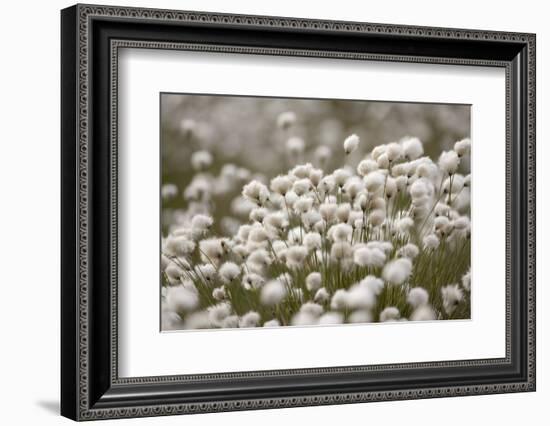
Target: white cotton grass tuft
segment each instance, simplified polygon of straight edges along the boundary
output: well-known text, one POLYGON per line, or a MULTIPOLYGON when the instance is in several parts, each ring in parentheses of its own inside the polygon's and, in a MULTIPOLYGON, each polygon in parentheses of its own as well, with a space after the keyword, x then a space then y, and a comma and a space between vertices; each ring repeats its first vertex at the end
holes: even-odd
POLYGON ((348 291, 347 298, 347 302, 348 308, 353 310, 360 309, 371 309, 375 306, 376 300, 376 296, 370 288, 360 284, 354 284, 348 291))
POLYGON ((312 315, 313 314, 306 312, 300 311, 294 315, 293 316, 291 320, 291 325, 294 326, 305 326, 314 325, 318 324, 319 319, 318 316, 312 315))
POLYGON ((313 205, 313 199, 309 197, 305 196, 301 197, 300 197, 295 201, 293 206, 296 213, 297 214, 301 215, 305 214, 310 211, 313 205))
POLYGON ((452 315, 462 300, 464 295, 462 290, 459 288, 458 284, 451 284, 441 288, 441 293, 443 301, 443 307, 447 315, 452 315))
POLYGON ((446 216, 437 216, 434 220, 434 229, 435 231, 440 233, 447 234, 452 230, 452 224, 448 217, 446 216))
POLYGON ((247 259, 247 263, 251 263, 256 264, 263 267, 268 266, 271 264, 272 260, 270 255, 266 250, 262 249, 257 249, 252 252, 249 255, 247 259))
POLYGON ((401 192, 402 193, 406 191, 407 186, 409 182, 408 178, 405 176, 397 176, 395 179, 396 188, 397 192, 401 192))
POLYGON ((387 204, 383 197, 372 194, 374 195, 370 196, 369 206, 371 210, 379 210, 385 212, 386 212, 387 208, 387 204))
POLYGON ((371 312, 367 310, 356 310, 351 313, 348 317, 348 322, 351 323, 368 323, 373 321, 373 316, 371 312))
POLYGON ((398 321, 400 318, 400 312, 398 308, 396 307, 391 306, 383 309, 380 313, 380 322, 391 322, 398 321))
POLYGON ((449 175, 456 173, 460 162, 460 159, 457 153, 453 150, 454 151, 447 151, 442 153, 439 158, 438 162, 440 169, 444 172, 449 175))
POLYGON ((324 310, 323 306, 317 303, 313 302, 307 302, 303 304, 302 304, 299 310, 299 312, 301 312, 309 314, 317 317, 323 314, 324 310))
POLYGON ((298 194, 296 194, 291 188, 284 197, 284 205, 288 213, 288 206, 293 206, 293 205, 299 198, 298 194))
POLYGON ((378 209, 374 209, 376 210, 371 211, 368 216, 368 223, 373 226, 377 227, 383 224, 385 220, 386 216, 386 214, 384 210, 378 209))
POLYGON ((216 300, 218 301, 222 301, 226 299, 227 297, 227 293, 224 286, 220 286, 222 287, 216 287, 212 292, 212 297, 216 300))
POLYGON ((400 159, 404 157, 404 153, 403 146, 397 142, 393 142, 389 144, 388 143, 385 154, 387 157, 390 163, 400 159))
POLYGON ((210 306, 207 310, 209 317, 209 319, 213 326, 218 327, 223 327, 223 321, 232 313, 232 309, 230 303, 224 302, 216 305, 210 306))
POLYGON ((429 234, 423 238, 423 241, 424 249, 429 250, 433 250, 437 249, 440 243, 440 241, 438 237, 434 234, 429 234))
POLYGON ((250 213, 258 204, 251 201, 243 196, 239 197, 236 197, 230 204, 231 213, 238 217, 247 217, 250 213))
POLYGON ((438 202, 435 206, 434 210, 435 216, 436 217, 443 216, 447 216, 450 214, 451 208, 448 204, 442 202, 438 202))
POLYGON ((367 224, 365 216, 366 204, 367 200, 365 195, 361 194, 354 206, 354 210, 350 214, 349 223, 351 223, 355 231, 360 231, 363 229, 367 228, 367 224))
POLYGON ((359 285, 367 287, 372 293, 376 296, 380 295, 384 287, 384 281, 376 276, 370 275, 364 278, 360 281, 359 285))
POLYGON ((309 192, 312 187, 311 179, 307 178, 297 179, 293 184, 292 189, 298 196, 301 196, 309 192))
POLYGON ((454 150, 460 158, 461 157, 465 155, 470 152, 471 140, 468 138, 466 138, 456 142, 454 145, 454 150))
POLYGON ((287 130, 295 124, 297 119, 296 114, 292 111, 285 111, 287 112, 282 112, 277 118, 277 125, 280 129, 287 130))
POLYGON ((429 294, 424 288, 420 287, 415 287, 410 289, 407 297, 407 303, 413 307, 413 308, 417 308, 424 305, 427 305, 429 301, 429 294))
POLYGON ((242 316, 239 320, 239 327, 242 328, 249 328, 256 327, 259 325, 261 318, 260 314, 258 312, 250 311, 242 316))
POLYGON ((411 169, 410 164, 411 163, 398 163, 392 166, 391 175, 392 176, 396 178, 400 176, 408 177, 410 169, 411 169))
POLYGON ((330 228, 329 232, 334 242, 348 241, 351 237, 353 230, 351 226, 345 223, 340 223, 330 228))
POLYGON ((322 287, 316 291, 315 295, 313 300, 318 303, 325 303, 330 299, 330 295, 328 291, 323 287, 322 287))
POLYGON ((168 201, 173 199, 177 196, 178 192, 178 188, 175 184, 169 183, 167 183, 161 186, 161 196, 164 201, 168 201))
POLYGON ((248 237, 248 241, 254 243, 263 243, 269 240, 270 238, 270 234, 267 229, 261 226, 255 226, 250 229, 250 231, 248 237))
POLYGON ((342 168, 335 170, 332 175, 332 177, 334 181, 334 183, 337 187, 342 188, 350 177, 351 177, 351 172, 346 168, 342 168))
POLYGON ((384 267, 382 274, 383 279, 389 283, 399 285, 405 283, 409 278, 412 271, 412 263, 410 259, 405 257, 389 261, 384 267))
POLYGON ((286 287, 281 281, 277 280, 271 280, 264 285, 261 290, 260 297, 261 303, 267 306, 273 306, 279 303, 286 297, 287 293, 286 287))
POLYGON ((170 235, 166 240, 164 250, 165 248, 165 253, 174 256, 185 256, 190 255, 194 251, 196 247, 196 242, 184 236, 176 236, 170 235))
POLYGON ((287 234, 287 240, 289 245, 297 245, 301 243, 302 235, 301 228, 299 227, 295 227, 291 229, 290 229, 287 234))
POLYGON ((222 322, 222 328, 235 328, 239 327, 239 317, 236 315, 230 315, 225 318, 222 322))
POLYGON ((354 255, 354 263, 359 266, 364 267, 382 267, 386 260, 386 256, 382 250, 375 248, 362 247, 355 250, 354 255))
POLYGON ((443 190, 444 194, 456 194, 460 192, 464 187, 464 177, 460 174, 456 173, 451 177, 447 177, 443 183, 443 190))
POLYGON ((269 191, 267 187, 262 183, 256 180, 254 180, 249 183, 243 187, 242 195, 247 199, 258 205, 264 205, 269 198, 269 191))
POLYGON ((387 177, 386 179, 385 188, 385 194, 387 199, 389 199, 393 197, 397 194, 398 190, 397 184, 395 179, 391 177, 387 177))
POLYGON ((309 232, 304 236, 303 241, 304 245, 307 249, 310 252, 314 250, 319 249, 322 247, 322 238, 320 234, 316 232, 309 232))
POLYGON ((378 164, 376 161, 367 158, 363 160, 358 164, 357 169, 357 173, 361 176, 365 177, 366 176, 370 173, 375 171, 378 170, 378 164))
POLYGON ((288 227, 289 223, 287 217, 287 215, 283 212, 277 211, 279 212, 272 212, 266 215, 262 222, 265 226, 270 228, 278 232, 284 231, 288 227))
POLYGON ((338 205, 336 212, 336 217, 342 224, 346 224, 348 221, 350 213, 351 213, 352 207, 349 203, 342 203, 338 205))
POLYGON ((338 241, 333 243, 331 248, 330 255, 331 259, 336 262, 340 262, 345 261, 351 261, 352 259, 353 252, 351 244, 346 241, 338 241))
POLYGON ((307 163, 303 164, 299 164, 295 166, 291 171, 290 169, 289 176, 293 176, 293 179, 301 179, 309 177, 309 175, 314 168, 312 164, 310 163, 307 163))
POLYGON ((224 255, 224 251, 223 247, 221 243, 221 239, 215 238, 211 238, 199 241, 199 249, 202 261, 210 263, 218 263, 224 255))
POLYGON ((409 190, 413 202, 424 199, 430 195, 430 190, 429 181, 422 179, 414 181, 409 190))
POLYGON ((161 255, 161 270, 165 270, 168 266, 169 264, 173 262, 164 252, 161 255))
POLYGON ((316 227, 321 221, 322 223, 322 218, 319 212, 313 209, 306 212, 301 215, 301 220, 305 231, 309 231, 314 230, 315 232, 319 232, 319 229, 325 229, 323 228, 316 227))
POLYGON ((164 271, 165 274, 168 280, 171 285, 179 284, 184 272, 180 266, 176 263, 174 261, 170 261, 170 262, 166 267, 164 271))
POLYGON ((317 187, 321 181, 324 175, 324 171, 321 169, 312 169, 309 173, 309 179, 311 182, 313 186, 317 187))
POLYGON ((240 275, 241 271, 240 267, 236 264, 232 262, 224 262, 219 269, 218 273, 221 280, 224 284, 228 284, 235 280, 240 275))
POLYGON ((166 305, 169 310, 176 313, 185 312, 189 312, 195 310, 198 306, 199 302, 199 298, 196 292, 190 290, 182 285, 178 286, 168 287, 166 291, 166 305))
POLYGON ((402 140, 403 151, 406 159, 409 160, 414 160, 420 158, 424 153, 423 144, 417 137, 406 138, 406 139, 402 140))
POLYGON ((322 165, 326 164, 327 162, 330 158, 332 154, 332 150, 328 146, 324 145, 320 145, 322 146, 317 147, 314 154, 318 162, 322 165))
POLYGON ((470 226, 470 221, 469 217, 465 216, 461 216, 456 219, 452 221, 452 226, 454 229, 463 230, 468 229, 470 226))
POLYGON ((346 154, 347 155, 348 155, 357 149, 358 145, 360 141, 359 136, 355 135, 357 134, 352 134, 346 138, 343 144, 344 150, 346 154))
POLYGON ((418 248, 415 244, 409 243, 400 248, 397 252, 397 255, 400 256, 408 258, 412 261, 413 260, 417 257, 419 253, 419 249, 418 248))
POLYGON ((375 146, 371 153, 371 157, 375 160, 378 160, 379 157, 385 154, 387 149, 387 145, 386 144, 383 144, 375 146))
POLYGON ((280 322, 276 319, 271 319, 273 320, 266 321, 263 326, 264 327, 279 327, 281 326, 280 322))
POLYGON ((314 292, 321 288, 322 282, 322 278, 321 273, 317 272, 310 272, 312 273, 308 274, 305 281, 306 287, 310 292, 314 292))
POLYGON ((333 325, 342 324, 344 321, 344 316, 342 313, 336 312, 327 312, 320 317, 318 321, 318 324, 325 325, 333 325))
POLYGON ((353 201, 359 195, 363 193, 364 185, 363 181, 358 177, 352 177, 348 179, 341 192, 345 194, 353 201))
POLYGON ((250 212, 249 217, 249 219, 254 222, 257 222, 262 223, 266 217, 269 213, 268 209, 261 207, 257 207, 259 208, 255 208, 250 212))
POLYGON ((333 203, 324 203, 320 205, 319 210, 320 213, 322 218, 325 222, 329 223, 335 220, 338 207, 338 205, 333 203))
POLYGON ((364 180, 365 186, 368 192, 373 193, 377 191, 382 188, 385 182, 385 175, 378 171, 373 171, 365 176, 364 180))
POLYGON ((193 230, 207 231, 212 227, 213 223, 213 218, 209 215, 201 214, 197 214, 192 218, 191 222, 191 226, 193 230))
POLYGON ((207 311, 201 310, 203 311, 198 311, 192 312, 185 316, 184 321, 184 329, 205 329, 213 327, 210 321, 209 316, 207 311))
POLYGON ((187 137, 192 136, 195 131, 196 131, 197 125, 196 121, 192 119, 188 118, 184 118, 186 119, 181 120, 179 124, 179 127, 182 133, 187 137))
POLYGON ((244 275, 241 282, 242 287, 246 290, 250 290, 253 289, 257 290, 261 288, 265 282, 265 281, 264 277, 256 273, 251 272, 244 275))
POLYGON ((337 310, 342 310, 346 309, 350 307, 350 300, 348 291, 345 289, 338 289, 333 295, 331 299, 331 303, 330 305, 332 309, 337 310))
POLYGON ((462 276, 461 281, 462 287, 467 291, 469 292, 471 289, 471 271, 470 269, 462 276))
POLYGON ((193 168, 197 171, 201 171, 205 170, 211 166, 213 162, 213 158, 209 151, 204 150, 199 151, 195 152, 191 155, 191 163, 193 168))
POLYGON ((175 312, 169 311, 167 310, 163 310, 161 316, 161 330, 175 330, 179 329, 183 325, 182 318, 175 312))
POLYGON ((287 140, 286 144, 286 148, 288 153, 293 156, 297 156, 302 154, 304 152, 305 148, 305 144, 304 140, 298 137, 292 137, 287 140))
POLYGON ((407 216, 396 221, 395 225, 397 230, 404 234, 409 232, 414 225, 414 221, 411 217, 407 216))
POLYGON ((325 196, 329 194, 334 190, 336 186, 336 182, 333 176, 334 175, 327 175, 322 178, 317 186, 318 191, 319 193, 324 195, 325 196))
POLYGON ((412 312, 410 316, 410 321, 432 321, 437 319, 436 313, 431 306, 427 305, 421 305, 412 312))
POLYGON ((293 185, 293 181, 288 176, 284 175, 279 175, 271 180, 270 186, 272 191, 279 194, 284 196, 291 189, 293 185))
POLYGON ((384 153, 378 157, 377 160, 377 164, 380 170, 381 169, 388 169, 390 165, 390 161, 388 156, 387 153, 384 153))
POLYGON ((294 270, 300 269, 303 265, 303 263, 308 255, 308 251, 306 247, 302 246, 292 246, 287 250, 286 255, 286 264, 289 269, 294 270))
POLYGON ((200 264, 195 267, 198 276, 201 277, 208 286, 212 286, 216 277, 217 273, 216 268, 211 264, 200 264))

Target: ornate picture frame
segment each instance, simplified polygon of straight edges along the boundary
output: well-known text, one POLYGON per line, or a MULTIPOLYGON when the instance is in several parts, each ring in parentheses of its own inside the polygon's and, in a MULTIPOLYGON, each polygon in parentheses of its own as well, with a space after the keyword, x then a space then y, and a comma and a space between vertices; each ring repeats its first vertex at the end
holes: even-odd
POLYGON ((62 89, 62 185, 62 267, 61 300, 62 339, 61 414, 75 420, 85 420, 242 410, 531 391, 535 390, 535 34, 517 33, 253 16, 87 5, 77 5, 61 11, 62 89), (506 256, 506 356, 502 358, 316 368, 146 377, 119 377, 117 304, 118 220, 117 127, 118 55, 120 48, 184 50, 232 53, 414 63, 488 66, 503 68, 506 74, 506 177, 506 256))

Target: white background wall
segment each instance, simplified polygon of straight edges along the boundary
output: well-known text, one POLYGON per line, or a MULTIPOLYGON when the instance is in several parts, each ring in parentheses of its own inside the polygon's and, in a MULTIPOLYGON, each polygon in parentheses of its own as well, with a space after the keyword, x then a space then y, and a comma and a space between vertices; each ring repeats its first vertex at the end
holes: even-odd
MULTIPOLYGON (((2 200, 0 207, 0 393, 2 425, 37 424, 43 425, 66 424, 70 421, 58 416, 59 392, 59 175, 59 9, 71 5, 68 1, 54 0, 46 2, 32 1, 7 2, 2 5, 0 84, 0 184, 2 200)), ((164 424, 211 425, 224 424, 255 425, 316 423, 323 426, 346 422, 381 424, 434 425, 462 425, 488 421, 499 426, 521 424, 529 420, 535 424, 545 424, 550 398, 550 369, 548 365, 550 333, 550 316, 546 308, 550 294, 547 285, 550 269, 547 265, 550 254, 548 218, 550 214, 546 185, 550 185, 550 169, 544 160, 550 157, 550 126, 545 118, 550 114, 549 78, 550 74, 550 30, 543 1, 469 1, 452 2, 409 0, 366 2, 343 0, 335 2, 284 0, 255 1, 251 0, 209 0, 113 1, 104 0, 103 4, 122 4, 135 6, 392 23, 533 32, 537 33, 538 185, 538 389, 536 393, 306 408, 149 419, 124 420, 101 424, 164 424)))

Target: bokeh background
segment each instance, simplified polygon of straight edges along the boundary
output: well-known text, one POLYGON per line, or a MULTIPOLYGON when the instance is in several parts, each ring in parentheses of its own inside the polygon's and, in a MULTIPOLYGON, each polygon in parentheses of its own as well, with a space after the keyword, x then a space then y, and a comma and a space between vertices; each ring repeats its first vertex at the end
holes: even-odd
MULTIPOLYGON (((218 177, 223 166, 229 163, 248 169, 253 177, 266 181, 280 173, 285 173, 298 162, 315 162, 314 152, 321 145, 329 146, 332 154, 324 168, 327 174, 347 163, 354 166, 377 145, 399 140, 407 136, 418 137, 424 142, 425 154, 436 160, 441 151, 450 149, 457 140, 470 136, 470 105, 458 105, 368 101, 358 100, 330 100, 179 94, 163 93, 161 97, 161 128, 162 184, 173 183, 180 189, 178 195, 163 204, 163 232, 167 231, 171 225, 185 220, 184 211, 188 210, 188 203, 181 195, 196 173, 191 166, 191 153, 201 150, 208 150, 213 156, 213 165, 207 172, 218 177), (346 160, 342 145, 344 138, 355 132, 362 139, 359 148, 346 160), (292 136, 301 137, 305 143, 305 151, 299 158, 288 154, 285 142, 292 136), (277 119, 280 114, 291 110, 296 116, 296 124, 288 131, 277 126, 277 119)), ((217 231, 227 235, 242 217, 235 213, 235 199, 239 191, 213 201, 210 211, 214 217, 217 231), (236 219, 234 224, 227 224, 230 218, 236 219), (220 225, 225 217, 226 226, 220 225)), ((468 170, 470 164, 463 164, 468 170)))

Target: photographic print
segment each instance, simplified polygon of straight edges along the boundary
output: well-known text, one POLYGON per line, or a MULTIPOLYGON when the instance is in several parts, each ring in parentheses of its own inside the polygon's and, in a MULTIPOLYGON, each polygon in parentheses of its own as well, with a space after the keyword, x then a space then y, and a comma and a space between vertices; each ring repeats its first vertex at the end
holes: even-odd
POLYGON ((161 98, 161 330, 329 325, 353 323, 470 319, 470 106, 462 105, 231 96, 162 93, 161 98))
POLYGON ((505 31, 419 26, 77 4, 61 12, 61 414, 76 421, 100 419, 191 414, 536 391, 536 34, 505 31), (230 347, 221 358, 213 347, 230 347))

